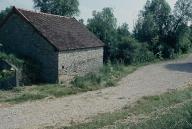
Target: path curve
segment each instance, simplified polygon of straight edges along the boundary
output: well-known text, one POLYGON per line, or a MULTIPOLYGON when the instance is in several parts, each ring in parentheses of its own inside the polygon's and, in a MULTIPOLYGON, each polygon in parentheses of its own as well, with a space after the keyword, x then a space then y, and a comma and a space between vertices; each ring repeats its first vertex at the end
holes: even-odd
POLYGON ((107 112, 111 112, 121 108, 128 104, 135 102, 139 98, 143 96, 153 95, 165 92, 169 89, 174 89, 186 85, 192 78, 192 55, 189 55, 187 58, 155 64, 150 65, 140 68, 133 73, 128 75, 119 82, 117 87, 113 87, 100 90, 80 94, 57 99, 53 100, 44 100, 33 102, 29 102, 22 104, 17 105, 10 107, 0 109, 0 129, 31 128, 37 128, 43 126, 49 126, 54 125, 60 123, 63 125, 70 125, 71 122, 81 122, 85 121, 89 118, 98 114, 107 112))

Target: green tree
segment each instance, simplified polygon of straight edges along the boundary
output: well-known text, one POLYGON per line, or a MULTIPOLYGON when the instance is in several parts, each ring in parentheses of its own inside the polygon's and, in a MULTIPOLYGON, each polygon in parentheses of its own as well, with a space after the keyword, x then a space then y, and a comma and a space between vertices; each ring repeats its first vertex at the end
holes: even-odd
POLYGON ((146 43, 140 43, 131 36, 123 36, 119 41, 119 42, 116 47, 117 50, 114 54, 113 52, 114 56, 112 59, 116 59, 116 61, 127 64, 129 64, 142 63, 152 61, 154 58, 154 56, 152 52, 151 51, 150 52, 146 43))
POLYGON ((174 55, 177 51, 177 46, 180 46, 176 44, 176 38, 174 34, 173 35, 171 29, 173 26, 173 22, 175 18, 174 17, 171 13, 171 9, 168 3, 164 0, 148 0, 144 8, 141 12, 139 16, 139 18, 136 25, 134 29, 134 36, 141 42, 147 42, 149 45, 149 49, 158 57, 170 58, 174 56, 174 55))
POLYGON ((100 39, 105 43, 105 47, 104 56, 105 61, 109 59, 110 58, 112 53, 113 53, 114 48, 114 44, 117 43, 116 38, 117 40, 116 35, 117 21, 113 13, 113 9, 111 8, 105 8, 100 12, 93 11, 93 18, 89 19, 88 18, 87 25, 88 29, 91 31, 100 39))
POLYGON ((171 46, 175 49, 175 53, 185 53, 189 51, 191 47, 190 37, 190 27, 189 29, 188 24, 191 20, 192 22, 192 1, 190 0, 178 0, 175 5, 175 6, 172 17, 170 19, 170 27, 167 40, 170 45, 171 46))
POLYGON ((147 14, 149 15, 145 15, 144 17, 141 15, 140 15, 136 25, 134 29, 134 34, 136 38, 137 39, 141 42, 151 42, 153 38, 157 37, 158 35, 158 29, 157 25, 154 20, 154 18, 152 14, 147 14))
POLYGON ((139 16, 139 18, 136 25, 134 29, 134 31, 136 38, 143 42, 151 42, 153 38, 157 37, 158 35, 160 38, 163 37, 167 32, 168 20, 171 10, 171 9, 168 3, 164 0, 151 0, 153 1, 148 0, 144 8, 144 10, 142 10, 139 16))
POLYGON ((192 44, 192 24, 190 27, 190 40, 192 44))
POLYGON ((3 20, 7 15, 10 11, 12 7, 10 7, 6 8, 6 9, 1 11, 0 14, 0 24, 3 20))
POLYGON ((84 20, 82 19, 77 20, 82 24, 84 24, 84 20))
POLYGON ((187 26, 183 24, 183 26, 180 26, 178 35, 177 36, 177 43, 179 46, 178 47, 181 53, 187 53, 190 49, 192 44, 191 39, 191 35, 190 37, 191 32, 190 28, 187 26))
POLYGON ((67 16, 73 16, 78 14, 79 12, 79 8, 78 10, 79 5, 79 1, 77 0, 33 0, 34 2, 34 6, 35 8, 40 10, 41 12, 54 14, 58 15, 67 16))
POLYGON ((175 5, 174 12, 174 20, 173 31, 176 32, 180 25, 181 27, 183 24, 187 25, 188 23, 188 22, 192 21, 192 0, 178 0, 175 5))
POLYGON ((129 28, 128 24, 127 23, 123 23, 122 25, 117 28, 117 31, 118 35, 123 36, 129 36, 130 35, 129 28))
POLYGON ((138 43, 138 41, 133 38, 129 31, 129 29, 128 24, 124 23, 121 26, 117 27, 117 21, 115 17, 111 8, 105 8, 100 12, 93 11, 93 18, 89 19, 88 18, 88 22, 87 26, 91 32, 92 31, 99 38, 105 43, 104 59, 106 61, 110 60, 112 63, 117 62, 128 64, 143 62, 150 61, 154 58, 153 53, 149 51, 147 44, 142 44, 138 43))
MULTIPOLYGON (((0 25, 11 10, 12 8, 13 7, 10 7, 6 8, 6 9, 1 11, 0 14, 0 25)), ((0 52, 4 51, 3 50, 3 46, 1 42, 0 43, 0 52)))

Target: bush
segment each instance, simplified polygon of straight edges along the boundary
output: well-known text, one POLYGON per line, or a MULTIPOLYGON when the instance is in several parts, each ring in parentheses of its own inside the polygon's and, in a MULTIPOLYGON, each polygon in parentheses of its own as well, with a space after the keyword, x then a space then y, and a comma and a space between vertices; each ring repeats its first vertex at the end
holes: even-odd
POLYGON ((129 36, 127 37, 123 37, 120 42, 120 43, 116 45, 117 51, 114 52, 114 56, 113 56, 112 60, 116 60, 115 61, 127 64, 136 64, 148 62, 153 61, 155 58, 154 54, 151 51, 150 52, 146 43, 140 43, 138 42, 133 38, 129 36))
MULTIPOLYGON (((22 83, 27 84, 36 83, 40 82, 39 77, 40 72, 39 74, 40 68, 38 64, 37 66, 37 63, 31 59, 29 58, 23 58, 25 57, 19 58, 15 56, 15 55, 3 53, 4 52, 0 52, 0 60, 3 60, 8 62, 16 66, 18 69, 22 74, 22 83)), ((6 76, 1 74, 0 77, 1 79, 1 76, 6 76)))
POLYGON ((12 71, 6 70, 2 70, 4 71, 0 71, 0 81, 3 80, 5 80, 12 76, 13 76, 14 72, 12 71))
POLYGON ((94 73, 90 73, 88 74, 83 77, 78 76, 73 80, 75 81, 72 81, 73 86, 78 87, 84 89, 90 88, 88 87, 91 86, 91 87, 99 85, 101 82, 102 77, 98 74, 94 73))
POLYGON ((2 52, 0 52, 0 60, 4 60, 10 63, 15 65, 16 67, 21 68, 23 66, 24 60, 22 60, 11 54, 7 54, 2 52))
POLYGON ((162 56, 164 59, 171 59, 175 58, 176 54, 175 49, 170 47, 171 46, 166 45, 163 47, 162 56))
POLYGON ((81 76, 77 76, 71 83, 73 87, 77 87, 81 89, 81 90, 85 90, 85 91, 89 90, 93 90, 106 87, 114 86, 118 80, 128 73, 130 73, 136 70, 137 66, 125 66, 124 64, 120 64, 116 63, 117 64, 111 64, 110 62, 106 64, 105 64, 103 68, 97 73, 90 73, 82 77, 81 76))
POLYGON ((116 58, 114 59, 121 61, 119 62, 124 62, 126 64, 130 64, 134 62, 135 55, 139 46, 139 45, 133 38, 129 37, 124 37, 124 39, 123 37, 118 45, 117 43, 117 52, 114 54, 116 54, 116 58))
MULTIPOLYGON (((13 71, 9 69, 1 69, 0 72, 0 89, 6 90, 13 89, 11 88, 15 87, 15 71, 13 71)), ((9 54, 7 54, 0 52, 0 60, 8 62, 14 65, 19 68, 21 68, 23 64, 23 60, 21 60, 17 58, 13 55, 9 54)))
POLYGON ((185 30, 181 32, 180 33, 177 40, 177 43, 181 52, 182 53, 186 53, 190 50, 192 46, 192 42, 190 40, 191 36, 190 38, 190 30, 187 28, 185 28, 185 30))
POLYGON ((135 56, 134 63, 138 63, 136 64, 142 63, 151 62, 155 60, 155 54, 154 56, 153 52, 151 52, 148 48, 147 44, 144 43, 138 46, 140 47, 138 48, 136 53, 135 56))
POLYGON ((15 73, 16 72, 7 70, 3 70, 1 71, 0 69, 0 89, 5 90, 9 90, 13 88, 14 86, 15 88, 15 75, 14 77, 15 73))

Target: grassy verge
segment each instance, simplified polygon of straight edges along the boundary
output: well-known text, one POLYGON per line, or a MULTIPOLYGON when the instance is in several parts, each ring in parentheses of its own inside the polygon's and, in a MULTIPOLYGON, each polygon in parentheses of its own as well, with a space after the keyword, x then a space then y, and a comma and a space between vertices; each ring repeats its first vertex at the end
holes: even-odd
POLYGON ((113 65, 109 64, 103 67, 99 73, 92 73, 88 74, 83 77, 75 77, 77 78, 73 81, 72 82, 72 86, 87 90, 94 90, 107 87, 115 86, 116 84, 119 80, 120 79, 126 75, 135 71, 139 66, 137 65, 132 65, 126 66, 122 64, 117 64, 113 65))
POLYGON ((69 127, 62 127, 60 128, 67 129, 95 129, 99 128, 108 129, 128 129, 126 128, 133 129, 165 129, 163 128, 170 129, 191 129, 192 127, 192 87, 190 86, 184 89, 168 92, 164 94, 158 96, 144 97, 138 101, 136 102, 134 106, 128 106, 119 111, 112 113, 108 113, 100 115, 94 118, 91 122, 75 125, 75 124, 69 127))
POLYGON ((122 124, 120 123, 116 125, 116 128, 124 129, 128 128, 133 129, 191 129, 192 127, 192 101, 188 101, 179 104, 174 107, 171 108, 163 114, 156 114, 156 116, 153 116, 149 119, 136 124, 137 123, 131 123, 130 125, 126 124, 122 124))
MULTIPOLYGON (((83 77, 76 77, 76 78, 71 84, 71 86, 65 86, 56 84, 54 85, 38 85, 22 87, 17 87, 7 91, 0 90, 0 103, 8 103, 12 104, 25 102, 28 101, 32 101, 41 99, 46 98, 55 98, 79 93, 89 91, 100 89, 108 87, 115 86, 118 81, 123 77, 130 73, 134 72, 137 68, 148 64, 161 62, 159 61, 161 60, 154 60, 156 61, 141 64, 131 65, 126 66, 122 64, 112 64, 114 65, 109 64, 104 66, 99 73, 92 73, 88 74, 83 77)), ((187 54, 180 56, 175 59, 184 58, 185 58, 189 55, 187 54)))
POLYGON ((71 84, 71 86, 57 85, 59 84, 51 85, 37 85, 33 86, 17 87, 7 91, 0 90, 0 102, 2 103, 4 102, 13 104, 17 103, 21 103, 23 102, 37 100, 45 98, 55 98, 79 93, 89 91, 95 90, 107 87, 115 86, 117 81, 126 75, 134 71, 139 67, 136 65, 131 65, 127 66, 119 64, 114 65, 108 64, 98 73, 92 73, 88 74, 83 77, 76 77, 76 78, 71 84))

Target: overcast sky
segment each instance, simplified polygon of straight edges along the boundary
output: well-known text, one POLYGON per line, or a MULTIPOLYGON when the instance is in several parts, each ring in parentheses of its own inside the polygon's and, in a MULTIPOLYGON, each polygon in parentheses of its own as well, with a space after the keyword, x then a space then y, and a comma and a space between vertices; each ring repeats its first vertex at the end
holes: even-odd
MULTIPOLYGON (((132 29, 135 22, 136 22, 137 16, 139 12, 143 7, 146 1, 147 0, 79 0, 80 4, 80 15, 79 17, 84 19, 85 21, 92 16, 92 11, 95 10, 100 11, 102 8, 107 7, 111 7, 114 9, 114 13, 117 18, 118 22, 118 24, 124 23, 125 22, 129 24, 130 29, 132 29)), ((0 0, 0 10, 5 9, 5 8, 10 6, 13 5, 20 8, 27 9, 33 9, 33 4, 32 0, 0 0)), ((174 3, 175 5, 176 0, 167 0, 173 9, 174 3)))

